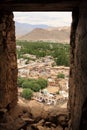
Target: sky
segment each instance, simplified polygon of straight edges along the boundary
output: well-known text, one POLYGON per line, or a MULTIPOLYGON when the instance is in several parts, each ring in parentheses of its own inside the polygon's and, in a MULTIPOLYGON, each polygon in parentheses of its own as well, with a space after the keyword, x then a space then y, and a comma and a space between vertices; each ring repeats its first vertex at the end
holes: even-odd
POLYGON ((36 24, 46 24, 46 25, 58 27, 59 26, 70 26, 71 24, 72 19, 72 15, 71 12, 14 12, 14 20, 21 23, 36 24))

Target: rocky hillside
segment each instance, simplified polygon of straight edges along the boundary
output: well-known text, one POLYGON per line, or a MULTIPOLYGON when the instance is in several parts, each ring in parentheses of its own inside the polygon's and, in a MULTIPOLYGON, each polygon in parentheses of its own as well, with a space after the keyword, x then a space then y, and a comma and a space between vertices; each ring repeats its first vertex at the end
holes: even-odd
POLYGON ((70 32, 70 28, 69 27, 55 28, 51 27, 53 28, 41 29, 43 28, 36 28, 30 32, 23 36, 17 39, 20 40, 35 41, 44 41, 59 42, 65 43, 68 42, 69 43, 70 32))
POLYGON ((24 23, 15 22, 15 27, 16 27, 15 31, 16 33, 16 37, 17 39, 22 36, 30 32, 34 29, 37 28, 41 28, 46 29, 44 28, 49 28, 49 26, 48 25, 40 24, 37 25, 33 24, 35 25, 24 23))

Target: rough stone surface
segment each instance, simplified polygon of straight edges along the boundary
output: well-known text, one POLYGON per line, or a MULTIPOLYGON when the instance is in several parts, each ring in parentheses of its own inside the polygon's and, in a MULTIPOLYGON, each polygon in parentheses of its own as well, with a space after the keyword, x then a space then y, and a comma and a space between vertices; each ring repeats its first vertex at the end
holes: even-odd
MULTIPOLYGON (((69 109, 71 113, 70 115, 71 121, 70 119, 69 125, 72 130, 87 130, 87 79, 87 30, 87 4, 86 0, 83 1, 85 1, 84 5, 82 8, 83 3, 84 2, 80 3, 80 0, 76 1, 66 1, 64 0, 60 2, 60 1, 56 4, 55 5, 43 3, 44 4, 34 4, 30 5, 30 3, 26 4, 25 5, 27 6, 24 6, 24 2, 19 1, 19 4, 15 3, 17 1, 11 0, 5 0, 3 1, 1 0, 0 3, 1 4, 0 9, 0 130, 10 130, 25 129, 26 123, 21 117, 20 113, 19 116, 12 117, 9 112, 15 106, 17 102, 17 69, 15 43, 15 31, 14 27, 13 16, 11 12, 8 12, 8 10, 12 10, 10 11, 17 10, 35 10, 73 10, 73 19, 71 31, 71 41, 70 43, 71 47, 70 74, 70 78, 69 85, 70 83, 69 109), (2 10, 6 10, 6 12, 2 12, 2 10), (16 127, 15 129, 15 125, 16 123, 16 127), (9 2, 8 4, 6 3, 9 2), (15 118, 15 123, 14 121, 15 118)), ((49 130, 50 128, 45 126, 45 130, 49 130)), ((35 126, 34 124, 32 129, 31 125, 30 128, 32 130, 35 126)), ((54 117, 50 117, 50 119, 54 118, 55 116, 54 117)), ((49 120, 45 123, 48 124, 49 120)), ((40 130, 42 128, 40 127, 39 127, 40 130)), ((54 128, 52 129, 56 129, 58 128, 54 128)), ((38 128, 34 128, 37 129, 39 129, 38 128)))
MULTIPOLYGON (((62 110, 55 108, 50 109, 52 108, 50 108, 47 112, 46 110, 47 114, 44 119, 41 112, 40 114, 38 110, 37 119, 36 118, 34 114, 37 114, 33 112, 35 111, 32 111, 31 104, 30 105, 26 105, 25 103, 25 106, 23 105, 18 104, 13 110, 12 112, 8 113, 6 113, 4 117, 2 122, 0 122, 0 130, 65 130, 66 127, 62 125, 60 124, 62 124, 62 120, 59 120, 63 118, 63 122, 66 122, 68 126, 68 120, 67 123, 65 117, 69 118, 68 117, 68 113, 67 109, 60 109, 62 110), (58 114, 56 115, 55 113, 55 115, 51 114, 54 112, 58 114), (53 117, 51 116, 53 115, 53 117)), ((43 109, 44 114, 45 113, 45 109, 43 109)), ((38 106, 39 108, 39 105, 38 106)))
POLYGON ((87 129, 86 125, 87 126, 85 122, 87 122, 87 118, 84 117, 86 117, 87 109, 87 70, 86 72, 87 68, 87 35, 87 9, 80 8, 80 11, 79 9, 75 9, 73 12, 73 19, 71 31, 71 56, 70 73, 70 94, 69 98, 70 102, 71 120, 71 124, 72 130, 85 130, 87 129))
MULTIPOLYGON (((13 14, 10 12, 0 12, 0 109, 4 109, 4 107, 8 111, 14 107, 16 105, 17 101, 17 66, 16 51, 15 34, 15 29, 13 19, 13 14)), ((1 111, 0 114, 2 113, 1 111)))
POLYGON ((73 9, 73 8, 79 6, 77 5, 81 4, 81 1, 79 0, 70 0, 72 1, 68 0, 60 0, 62 1, 58 0, 53 1, 55 0, 43 0, 45 1, 39 0, 1 0, 0 3, 1 7, 0 5, 0 9, 3 9, 4 7, 4 10, 19 11, 45 11, 43 10, 48 11, 53 11, 51 10, 55 11, 59 11, 62 10, 62 11, 66 10, 70 10, 69 11, 73 9))

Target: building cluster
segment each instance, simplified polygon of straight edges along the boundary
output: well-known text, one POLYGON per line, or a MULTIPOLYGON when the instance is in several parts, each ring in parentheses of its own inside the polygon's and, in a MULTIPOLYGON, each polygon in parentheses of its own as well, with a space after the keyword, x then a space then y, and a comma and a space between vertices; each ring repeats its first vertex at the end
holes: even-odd
POLYGON ((51 87, 55 89, 56 86, 58 93, 59 91, 59 94, 53 93, 55 92, 50 93, 49 90, 46 94, 46 91, 42 93, 43 92, 36 93, 34 94, 33 99, 38 100, 36 101, 42 102, 46 104, 53 105, 60 104, 66 101, 67 101, 68 97, 68 81, 69 71, 69 67, 60 66, 56 66, 54 65, 55 63, 52 57, 51 56, 47 56, 39 59, 36 59, 36 57, 32 55, 29 55, 32 60, 28 60, 30 61, 26 64, 26 58, 25 60, 23 59, 18 59, 18 76, 19 76, 27 78, 35 78, 33 79, 43 78, 48 80, 48 85, 47 90, 49 86, 50 87, 51 87), (58 78, 57 75, 61 73, 65 75, 64 79, 58 78))

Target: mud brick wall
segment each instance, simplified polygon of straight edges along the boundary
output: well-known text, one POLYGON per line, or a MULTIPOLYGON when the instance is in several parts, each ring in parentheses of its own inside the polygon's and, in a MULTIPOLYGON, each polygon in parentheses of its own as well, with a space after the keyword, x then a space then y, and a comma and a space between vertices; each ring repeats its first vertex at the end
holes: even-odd
POLYGON ((16 50, 15 33, 15 26, 14 26, 15 24, 13 20, 13 13, 11 12, 7 12, 7 11, 5 12, 0 12, 0 109, 1 109, 5 108, 9 110, 12 106, 13 108, 17 102, 17 65, 16 50))
POLYGON ((69 87, 70 85, 69 94, 70 107, 71 119, 71 130, 87 130, 87 9, 83 7, 79 7, 81 8, 75 8, 72 13, 72 18, 73 18, 72 22, 71 33, 71 43, 70 41, 71 49, 70 66, 70 72, 69 87))

